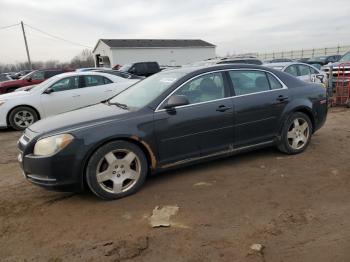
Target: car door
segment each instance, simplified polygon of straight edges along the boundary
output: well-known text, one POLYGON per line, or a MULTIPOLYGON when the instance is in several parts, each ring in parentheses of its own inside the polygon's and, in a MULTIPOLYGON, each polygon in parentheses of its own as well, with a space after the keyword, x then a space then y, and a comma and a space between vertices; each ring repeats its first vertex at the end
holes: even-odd
POLYGON ((284 108, 288 102, 288 90, 276 76, 268 72, 257 70, 232 70, 228 73, 235 92, 233 103, 235 111, 234 122, 234 138, 235 136, 234 147, 240 147, 270 141, 274 138, 278 130, 278 122, 284 108))
MULTIPOLYGON (((155 131, 158 147, 159 158, 162 165, 184 160, 208 155, 217 152, 223 152, 232 148, 233 138, 233 109, 228 87, 221 72, 205 74, 194 78, 178 88, 172 95, 184 95, 188 100, 190 104, 183 106, 179 106, 172 110, 161 109, 156 111, 154 116, 155 120, 155 131)), ((163 104, 167 103, 167 98, 163 104)))
POLYGON ((109 78, 99 75, 82 75, 81 78, 80 93, 82 102, 82 106, 86 106, 98 103, 109 98, 118 93, 115 87, 116 83, 113 83, 109 78))
POLYGON ((79 76, 70 76, 72 77, 67 77, 59 80, 54 83, 47 89, 41 94, 41 104, 44 110, 46 117, 69 111, 76 109, 80 107, 82 102, 80 98, 79 85, 79 76))

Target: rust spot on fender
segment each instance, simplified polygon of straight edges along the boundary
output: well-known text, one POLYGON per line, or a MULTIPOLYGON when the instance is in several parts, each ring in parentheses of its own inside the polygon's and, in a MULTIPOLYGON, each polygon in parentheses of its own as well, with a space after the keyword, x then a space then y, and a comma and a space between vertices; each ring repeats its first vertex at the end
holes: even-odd
POLYGON ((151 168, 154 169, 156 168, 156 165, 157 161, 155 156, 150 146, 145 142, 138 137, 136 136, 131 136, 130 138, 139 142, 143 145, 144 145, 148 152, 150 156, 151 162, 151 168))

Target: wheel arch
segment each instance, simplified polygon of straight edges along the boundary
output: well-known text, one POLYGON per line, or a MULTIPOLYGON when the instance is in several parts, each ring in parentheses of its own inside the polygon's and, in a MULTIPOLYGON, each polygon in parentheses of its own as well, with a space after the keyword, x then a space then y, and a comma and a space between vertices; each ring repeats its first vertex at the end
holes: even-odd
POLYGON ((154 170, 156 168, 157 162, 156 158, 153 151, 149 145, 138 137, 136 136, 132 136, 128 137, 125 136, 121 137, 112 137, 102 141, 102 142, 95 145, 87 154, 84 158, 83 160, 81 174, 82 187, 87 188, 86 176, 85 175, 87 166, 89 161, 94 153, 101 147, 111 142, 118 141, 124 141, 129 142, 137 146, 142 150, 146 157, 148 165, 150 170, 154 170))
POLYGON ((300 104, 296 106, 295 105, 288 108, 284 111, 283 116, 280 122, 278 130, 279 137, 283 129, 283 127, 288 118, 294 113, 299 112, 303 113, 308 116, 311 122, 312 126, 312 132, 314 133, 316 125, 316 120, 311 107, 310 106, 312 105, 304 104, 300 104))
POLYGON ((9 125, 10 124, 9 119, 10 115, 14 109, 15 110, 17 108, 22 107, 26 107, 30 108, 36 112, 38 117, 38 120, 42 119, 41 118, 40 112, 33 106, 25 104, 21 105, 19 105, 14 107, 10 110, 8 112, 6 118, 7 125, 9 125))

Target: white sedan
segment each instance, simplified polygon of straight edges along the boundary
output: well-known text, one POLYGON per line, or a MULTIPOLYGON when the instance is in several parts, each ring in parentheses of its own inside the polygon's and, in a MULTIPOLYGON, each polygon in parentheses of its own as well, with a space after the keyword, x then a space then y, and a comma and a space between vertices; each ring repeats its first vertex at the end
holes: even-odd
POLYGON ((283 71, 292 75, 300 79, 301 80, 308 82, 313 82, 326 84, 327 82, 327 75, 326 73, 321 71, 315 67, 311 65, 303 63, 295 62, 280 62, 278 63, 270 63, 264 64, 264 66, 283 71))
POLYGON ((21 91, 0 95, 0 127, 5 128, 10 126, 17 130, 23 130, 38 120, 54 115, 62 113, 98 103, 111 97, 119 93, 133 84, 139 81, 139 79, 127 79, 109 74, 93 72, 74 72, 72 73, 65 73, 57 75, 37 85, 33 88, 27 91, 21 91))

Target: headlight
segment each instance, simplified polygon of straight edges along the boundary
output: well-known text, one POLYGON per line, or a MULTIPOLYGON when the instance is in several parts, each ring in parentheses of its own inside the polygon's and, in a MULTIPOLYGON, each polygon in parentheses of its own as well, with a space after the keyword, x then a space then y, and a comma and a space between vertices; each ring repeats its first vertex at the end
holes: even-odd
POLYGON ((7 100, 0 100, 0 106, 4 104, 6 101, 7 100))
POLYGON ((34 155, 41 156, 47 156, 55 154, 64 148, 71 143, 74 138, 72 135, 68 134, 60 134, 62 135, 58 135, 45 138, 38 140, 35 145, 34 150, 34 155))

